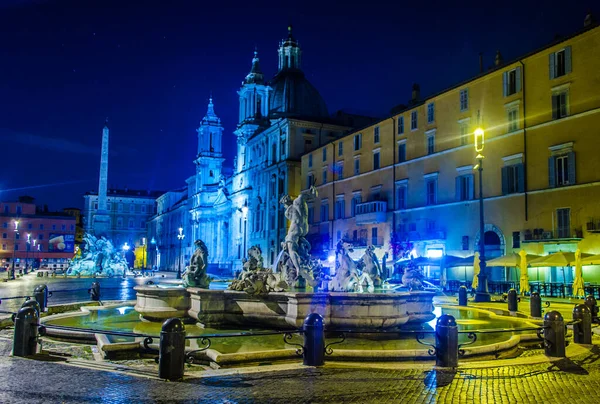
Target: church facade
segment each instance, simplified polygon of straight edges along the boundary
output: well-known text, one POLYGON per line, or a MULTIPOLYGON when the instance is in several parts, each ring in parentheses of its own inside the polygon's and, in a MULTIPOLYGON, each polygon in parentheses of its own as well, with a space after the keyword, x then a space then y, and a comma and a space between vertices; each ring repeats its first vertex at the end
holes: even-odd
MULTIPOLYGON (((261 70, 258 52, 254 52, 250 71, 243 81, 239 92, 239 122, 232 135, 236 138, 237 152, 233 162, 233 173, 226 177, 223 167, 222 141, 224 132, 211 97, 206 115, 198 127, 198 152, 195 161, 196 174, 187 180, 189 220, 182 224, 186 238, 186 245, 191 246, 196 239, 202 239, 208 247, 211 272, 228 272, 241 268, 242 260, 250 246, 259 245, 267 266, 273 265, 286 232, 286 222, 280 200, 285 193, 296 197, 305 186, 301 182, 301 156, 342 136, 358 123, 367 122, 368 118, 338 113, 335 117, 330 116, 323 98, 307 79, 301 67, 302 52, 289 26, 287 38, 281 41, 278 51, 278 72, 269 82, 261 70)), ((175 223, 165 217, 160 221, 158 215, 150 220, 148 239, 160 237, 156 223, 175 223)), ((174 230, 161 225, 162 232, 171 234, 174 230)), ((166 208, 164 215, 177 211, 166 208)), ((335 167, 327 167, 332 173, 335 167)))

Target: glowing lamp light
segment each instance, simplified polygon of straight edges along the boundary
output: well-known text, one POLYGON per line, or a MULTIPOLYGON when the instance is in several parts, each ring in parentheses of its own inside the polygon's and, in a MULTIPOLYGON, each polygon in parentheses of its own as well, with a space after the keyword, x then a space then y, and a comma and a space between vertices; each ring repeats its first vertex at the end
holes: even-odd
POLYGON ((17 231, 18 231, 19 221, 15 220, 14 223, 14 230, 17 231))
POLYGON ((427 257, 430 258, 441 258, 443 255, 443 250, 441 249, 428 249, 427 252, 427 257))
POLYGON ((242 209, 242 213, 245 215, 247 215, 248 211, 248 207, 246 206, 244 206, 240 209, 242 209))
POLYGON ((329 255, 328 258, 328 262, 330 263, 334 263, 335 261, 335 256, 333 255, 329 255))
POLYGON ((128 251, 130 248, 130 247, 127 242, 125 243, 124 244, 122 248, 124 251, 128 251))
POLYGON ((474 143, 475 149, 477 153, 481 153, 483 151, 484 147, 484 130, 481 128, 477 128, 474 133, 474 143))
POLYGON ((146 244, 146 239, 144 236, 142 239, 142 245, 145 246, 146 244))
POLYGON ((154 245, 155 243, 156 245, 156 241, 154 237, 153 236, 150 242, 150 243, 154 245))

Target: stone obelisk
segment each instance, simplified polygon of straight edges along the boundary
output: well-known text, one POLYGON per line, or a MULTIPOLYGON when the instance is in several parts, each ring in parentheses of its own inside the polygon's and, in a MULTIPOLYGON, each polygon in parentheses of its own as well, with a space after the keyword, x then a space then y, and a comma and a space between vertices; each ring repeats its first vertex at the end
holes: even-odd
POLYGON ((96 237, 107 236, 111 226, 111 222, 109 213, 107 210, 107 192, 108 170, 109 137, 108 120, 107 118, 102 133, 102 146, 100 164, 100 168, 98 194, 98 208, 93 217, 93 229, 96 237))

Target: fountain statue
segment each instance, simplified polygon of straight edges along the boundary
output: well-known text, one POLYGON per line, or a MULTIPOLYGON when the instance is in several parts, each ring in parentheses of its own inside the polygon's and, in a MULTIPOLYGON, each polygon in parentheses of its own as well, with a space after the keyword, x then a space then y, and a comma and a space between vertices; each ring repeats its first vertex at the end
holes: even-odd
POLYGON ((348 292, 363 292, 363 285, 367 284, 367 289, 369 293, 374 292, 374 284, 370 275, 366 272, 360 270, 359 264, 350 257, 349 253, 353 251, 352 244, 344 240, 340 240, 337 245, 336 250, 336 274, 328 283, 328 287, 329 291, 348 292))
POLYGON ((406 287, 411 291, 423 290, 423 284, 424 276, 421 269, 411 262, 405 267, 402 277, 402 284, 406 287))
POLYGON ((362 271, 368 274, 372 280, 375 287, 380 287, 382 284, 382 270, 378 259, 374 252, 375 246, 369 245, 366 249, 365 253, 361 259, 362 264, 363 266, 362 271))
POLYGON ((212 279, 207 275, 207 269, 208 249, 204 242, 198 239, 195 242, 196 249, 190 260, 190 264, 182 275, 182 284, 185 288, 190 287, 196 287, 208 289, 210 283, 212 279))
POLYGON ((264 295, 270 292, 280 292, 284 291, 287 284, 279 279, 281 274, 274 274, 272 270, 264 267, 263 262, 262 251, 258 245, 251 247, 248 251, 248 259, 243 259, 243 268, 238 276, 228 287, 230 290, 243 291, 251 295, 264 295))
POLYGON ((279 202, 285 206, 285 216, 290 223, 288 231, 282 246, 282 250, 277 258, 275 266, 276 270, 289 287, 293 287, 302 278, 310 286, 316 286, 317 282, 314 278, 313 273, 315 262, 311 260, 310 253, 311 245, 305 238, 309 230, 308 217, 308 208, 307 201, 314 199, 318 194, 315 187, 311 186, 309 190, 302 192, 297 198, 293 199, 288 195, 283 196, 279 202))
POLYGON ((83 238, 85 245, 84 249, 80 255, 76 255, 71 261, 67 270, 67 275, 81 275, 85 276, 100 275, 112 276, 119 275, 123 275, 127 269, 127 262, 123 256, 113 245, 110 240, 104 237, 98 238, 87 232, 83 238))

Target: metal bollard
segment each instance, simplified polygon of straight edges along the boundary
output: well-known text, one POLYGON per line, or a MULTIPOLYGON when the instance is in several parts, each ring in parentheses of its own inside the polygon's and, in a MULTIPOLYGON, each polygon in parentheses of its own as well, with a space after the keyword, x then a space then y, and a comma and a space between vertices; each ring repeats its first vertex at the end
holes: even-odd
POLYGON ((514 288, 509 290, 507 295, 508 305, 508 309, 510 312, 514 312, 518 311, 518 304, 517 293, 515 289, 514 288))
POLYGON ((37 285, 34 289, 34 293, 33 291, 34 298, 37 302, 38 303, 40 308, 40 312, 42 312, 46 311, 48 298, 48 290, 47 285, 43 284, 44 285, 37 285))
POLYGON ((320 366, 324 365, 325 345, 324 328, 323 317, 317 313, 310 313, 305 319, 303 325, 304 336, 303 355, 303 364, 307 366, 320 366))
POLYGON ((38 323, 38 316, 35 307, 24 307, 19 310, 15 319, 15 325, 13 341, 13 355, 21 357, 33 355, 37 353, 38 323))
POLYGON ((566 357, 565 349, 566 345, 565 338, 565 327, 562 315, 557 311, 550 311, 544 317, 544 347, 546 356, 555 357, 566 357))
POLYGON ((98 282, 93 282, 89 291, 91 300, 94 301, 100 301, 100 283, 98 282))
POLYGON ((542 307, 541 298, 539 292, 532 292, 530 296, 530 313, 531 317, 540 318, 542 317, 542 307))
POLYGON ((574 342, 578 344, 592 344, 592 328, 591 313, 588 307, 584 304, 579 304, 574 307, 573 312, 573 320, 575 321, 579 320, 580 322, 573 324, 573 334, 574 342))
POLYGON ((468 304, 467 293, 467 289, 464 285, 460 287, 458 291, 458 305, 461 306, 467 306, 468 304))
POLYGON ((27 300, 22 304, 21 308, 29 307, 33 307, 36 310, 38 318, 40 318, 41 314, 41 309, 39 303, 35 300, 27 300))
POLYGON ((592 295, 588 295, 585 299, 584 303, 589 309, 591 314, 592 322, 597 324, 598 320, 598 314, 599 308, 598 308, 596 299, 592 295))
POLYGON ((183 322, 177 318, 170 318, 163 323, 160 334, 159 355, 159 379, 177 380, 183 378, 184 374, 185 356, 185 338, 186 334, 183 322))
POLYGON ((436 345, 435 349, 436 353, 436 366, 445 367, 454 367, 458 366, 458 330, 456 321, 454 317, 450 315, 443 315, 438 318, 436 325, 436 330, 435 334, 436 338, 436 345))

